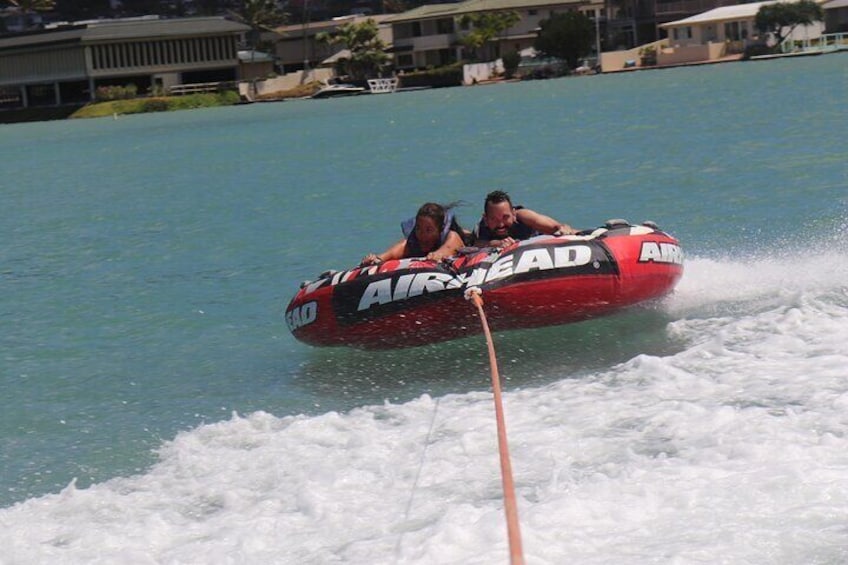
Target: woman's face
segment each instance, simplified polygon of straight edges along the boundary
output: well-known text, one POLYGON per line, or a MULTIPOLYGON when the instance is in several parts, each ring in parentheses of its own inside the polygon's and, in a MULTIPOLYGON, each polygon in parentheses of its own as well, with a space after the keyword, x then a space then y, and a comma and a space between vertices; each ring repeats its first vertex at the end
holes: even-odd
POLYGON ((434 251, 439 247, 441 232, 434 219, 426 216, 421 216, 416 219, 415 233, 422 250, 426 253, 434 251))

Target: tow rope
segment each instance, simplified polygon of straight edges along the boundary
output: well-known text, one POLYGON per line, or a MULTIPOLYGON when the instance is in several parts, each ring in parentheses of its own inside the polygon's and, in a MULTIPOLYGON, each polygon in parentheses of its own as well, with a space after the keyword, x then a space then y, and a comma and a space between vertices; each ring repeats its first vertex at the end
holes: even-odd
POLYGON ((500 379, 494 345, 483 307, 482 292, 478 287, 471 287, 465 291, 465 298, 473 302, 477 309, 480 317, 488 348, 490 369, 496 415, 500 461, 510 555, 510 565, 524 565, 524 561, 517 507, 508 446, 500 385, 500 379))

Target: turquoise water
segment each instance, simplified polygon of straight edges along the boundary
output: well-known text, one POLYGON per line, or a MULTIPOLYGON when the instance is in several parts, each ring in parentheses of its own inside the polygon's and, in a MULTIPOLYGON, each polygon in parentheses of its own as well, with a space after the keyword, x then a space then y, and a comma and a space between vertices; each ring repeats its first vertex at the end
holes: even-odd
MULTIPOLYGON (((300 283, 324 270, 349 266, 368 252, 382 250, 399 237, 399 223, 425 201, 465 201, 458 214, 467 226, 476 220, 484 194, 496 187, 510 191, 516 201, 584 229, 615 217, 655 221, 681 240, 689 261, 676 303, 567 327, 500 334, 498 349, 511 392, 598 378, 646 356, 667 359, 689 354, 716 331, 710 324, 671 332, 669 328, 693 320, 769 324, 757 317, 772 308, 804 308, 804 276, 816 281, 833 312, 810 324, 845 334, 846 286, 823 276, 846 271, 848 56, 829 56, 316 101, 303 101, 103 119, 0 126, 2 212, 0 216, 0 404, 0 508, 60 491, 75 479, 75 489, 85 489, 116 477, 145 476, 179 433, 201 438, 207 424, 232 422, 233 415, 297 416, 318 427, 335 411, 455 394, 461 399, 488 390, 485 352, 479 338, 387 354, 313 349, 292 340, 281 313, 300 283)), ((814 381, 833 374, 832 360, 847 355, 843 344, 804 349, 782 361, 814 381)), ((750 358, 782 357, 787 345, 775 343, 750 358)), ((719 371, 718 377, 756 378, 735 365, 719 371)), ((316 434, 315 428, 286 449, 307 449, 316 434)), ((341 446, 329 454, 341 467, 351 464, 341 446)), ((235 510, 228 519, 250 524, 249 517, 235 510)), ((834 464, 846 485, 848 463, 834 464)), ((84 563, 86 553, 71 553, 63 558, 84 563)), ((734 352, 711 352, 729 363, 734 352)), ((571 391, 589 402, 594 392, 571 391)), ((332 527, 321 543, 332 544, 332 527)), ((754 431, 746 441, 761 442, 754 431)))

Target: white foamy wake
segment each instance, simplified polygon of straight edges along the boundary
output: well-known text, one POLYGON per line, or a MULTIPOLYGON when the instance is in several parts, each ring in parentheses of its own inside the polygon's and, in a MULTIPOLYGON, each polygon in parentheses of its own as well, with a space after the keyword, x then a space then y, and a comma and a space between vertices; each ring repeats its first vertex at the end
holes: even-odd
MULTIPOLYGON (((667 331, 689 345, 680 353, 666 357, 640 356, 615 367, 577 380, 568 376, 548 387, 510 392, 504 396, 525 556, 528 564, 712 563, 833 564, 848 562, 848 298, 845 256, 760 260, 746 265, 692 258, 678 292, 666 305, 678 318, 667 331)), ((319 564, 336 563, 485 564, 509 562, 491 395, 475 393, 433 399, 426 396, 405 404, 363 407, 346 414, 278 418, 262 412, 194 429, 162 447, 161 462, 145 474, 30 500, 0 512, 2 563, 263 563, 319 564)))

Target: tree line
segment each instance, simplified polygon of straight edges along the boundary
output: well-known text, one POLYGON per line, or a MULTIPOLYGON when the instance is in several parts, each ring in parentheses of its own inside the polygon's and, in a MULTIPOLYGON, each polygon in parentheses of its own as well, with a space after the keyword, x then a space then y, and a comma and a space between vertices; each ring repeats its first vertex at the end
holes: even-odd
MULTIPOLYGON (((202 16, 240 14, 251 9, 252 0, 122 0, 113 6, 111 0, 0 0, 0 8, 7 7, 17 8, 24 12, 49 12, 60 20, 69 21, 102 18, 129 17, 154 14, 169 17, 202 16)), ((370 13, 399 13, 423 4, 425 0, 320 0, 271 0, 263 3, 268 8, 285 15, 285 21, 293 23, 301 23, 308 20, 315 21, 348 14, 360 9, 370 13)))
POLYGON ((60 20, 72 21, 79 20, 157 14, 168 16, 186 16, 190 10, 195 10, 201 14, 216 14, 229 8, 226 3, 215 0, 196 0, 189 4, 182 0, 169 1, 149 0, 122 0, 119 7, 113 8, 110 0, 7 0, 1 4, 5 4, 9 7, 14 7, 26 13, 37 12, 49 12, 55 15, 60 20))

